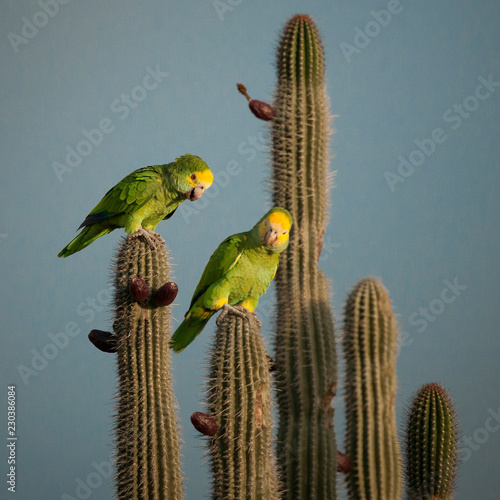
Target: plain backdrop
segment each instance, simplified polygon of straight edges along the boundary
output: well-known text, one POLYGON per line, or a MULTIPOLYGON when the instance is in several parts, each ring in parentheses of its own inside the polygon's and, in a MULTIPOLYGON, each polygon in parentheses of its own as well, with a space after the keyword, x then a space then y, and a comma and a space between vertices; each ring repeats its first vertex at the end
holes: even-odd
MULTIPOLYGON (((83 251, 64 260, 55 256, 108 189, 137 167, 169 162, 185 152, 201 156, 215 172, 216 183, 199 202, 189 203, 156 228, 167 242, 179 293, 172 309, 174 327, 182 318, 209 256, 225 236, 251 228, 269 206, 268 181, 269 174, 268 127, 252 115, 236 87, 242 81, 252 97, 271 102, 275 84, 275 49, 281 28, 292 14, 306 12, 315 19, 322 34, 326 57, 326 78, 333 122, 331 171, 336 171, 330 213, 320 265, 330 280, 337 337, 341 336, 345 295, 364 276, 378 277, 389 291, 403 339, 398 360, 397 416, 401 429, 409 397, 425 382, 442 382, 455 400, 461 431, 461 463, 456 499, 495 500, 500 488, 498 461, 500 456, 499 199, 500 3, 493 1, 311 1, 259 0, 102 2, 3 0, 0 24, 0 87, 1 151, 0 216, 1 302, 0 435, 7 444, 7 385, 15 385, 17 406, 16 489, 18 499, 112 498, 113 490, 108 461, 113 450, 112 431, 116 376, 113 356, 99 352, 86 339, 90 329, 111 329, 110 266, 122 229, 97 241, 83 251)), ((192 412, 203 409, 205 366, 214 328, 213 318, 200 337, 184 352, 173 357, 173 373, 182 431, 186 499, 209 498, 210 485, 203 442, 188 420, 192 412)), ((271 351, 274 289, 270 288, 257 309, 271 351)), ((345 428, 341 371, 334 424, 341 450, 345 428)), ((7 498, 8 448, 0 456, 1 498, 7 498)), ((341 496, 346 489, 339 478, 341 496)))

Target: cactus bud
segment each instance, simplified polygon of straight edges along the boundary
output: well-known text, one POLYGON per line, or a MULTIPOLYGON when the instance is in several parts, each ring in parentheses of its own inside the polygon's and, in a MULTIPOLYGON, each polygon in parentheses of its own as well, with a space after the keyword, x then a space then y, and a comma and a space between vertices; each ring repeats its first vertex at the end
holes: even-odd
POLYGON ((105 331, 97 330, 91 330, 88 336, 91 343, 97 348, 103 352, 110 353, 115 353, 117 350, 117 337, 113 333, 105 331))
POLYGON ((246 97, 249 102, 249 107, 253 114, 258 118, 265 121, 269 121, 273 119, 275 115, 273 107, 266 103, 262 101, 251 99, 247 92, 246 88, 243 84, 239 83, 237 85, 238 91, 246 97))
POLYGON ((129 280, 129 291, 132 298, 137 302, 143 302, 148 298, 149 294, 149 288, 146 282, 142 278, 138 277, 134 277, 129 280))
POLYGON ((167 282, 162 286, 155 291, 153 295, 153 301, 156 306, 161 307, 170 305, 175 299, 177 295, 178 291, 178 287, 176 283, 172 282, 167 282))
POLYGON ((193 425, 199 432, 203 434, 208 436, 212 436, 216 434, 218 426, 214 418, 207 414, 200 412, 194 412, 190 418, 193 425))
POLYGON ((350 463, 348 458, 347 455, 337 450, 337 472, 340 472, 345 473, 349 472, 350 467, 350 463))

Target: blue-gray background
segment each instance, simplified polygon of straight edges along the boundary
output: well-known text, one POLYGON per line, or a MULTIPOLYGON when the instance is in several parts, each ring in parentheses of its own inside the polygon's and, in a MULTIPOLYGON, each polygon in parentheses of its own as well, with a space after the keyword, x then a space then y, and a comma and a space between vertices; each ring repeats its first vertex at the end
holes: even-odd
MULTIPOLYGON (((375 275, 387 286, 402 332, 403 343, 398 361, 398 419, 401 424, 408 398, 424 382, 444 383, 456 402, 463 438, 457 499, 497 499, 500 486, 498 467, 500 445, 499 228, 499 190, 500 3, 489 1, 309 1, 220 1, 82 2, 48 3, 43 12, 44 2, 3 0, 1 22, 1 169, 0 198, 1 318, 1 436, 6 444, 7 384, 17 385, 17 498, 110 498, 113 492, 106 463, 112 451, 113 399, 116 385, 113 356, 98 352, 86 338, 92 328, 110 329, 109 266, 122 230, 113 233, 66 260, 56 259, 57 252, 73 237, 80 222, 111 186, 137 167, 168 162, 187 151, 203 157, 216 174, 216 182, 203 199, 186 207, 157 228, 168 243, 180 292, 172 309, 175 323, 181 319, 209 255, 226 235, 251 228, 270 202, 265 183, 269 173, 266 125, 249 112, 245 99, 235 91, 236 82, 245 82, 253 98, 271 100, 275 82, 274 49, 283 22, 294 13, 305 11, 317 20, 325 44, 327 85, 334 122, 331 169, 337 172, 321 265, 331 281, 338 335, 342 328, 342 308, 347 292, 362 276, 375 275), (62 169, 68 149, 78 147, 87 154, 75 168, 62 169), (84 133, 102 125, 108 132, 85 150, 84 133), (413 153, 414 169, 397 166, 417 148, 419 140, 429 155, 413 153), (140 89, 148 70, 157 72, 156 89, 140 89), (434 132, 440 143, 430 144, 434 132)), ((213 319, 198 340, 172 362, 183 436, 187 499, 207 498, 209 481, 201 440, 189 423, 189 414, 202 408, 204 365, 213 331, 213 319)), ((269 291, 259 306, 268 339, 273 293, 269 291)), ((337 410, 336 431, 342 446, 344 429, 342 389, 335 403, 337 410)), ((7 447, 0 456, 1 497, 6 497, 7 447)))

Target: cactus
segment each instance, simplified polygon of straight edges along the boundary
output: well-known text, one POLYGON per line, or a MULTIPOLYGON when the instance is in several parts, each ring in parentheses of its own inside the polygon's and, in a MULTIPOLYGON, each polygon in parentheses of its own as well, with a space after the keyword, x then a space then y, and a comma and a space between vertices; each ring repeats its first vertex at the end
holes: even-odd
POLYGON ((276 278, 277 304, 277 318, 275 343, 276 357, 276 379, 279 414, 277 456, 287 498, 328 500, 336 497, 336 477, 337 457, 333 421, 332 400, 336 392, 336 352, 333 322, 329 301, 327 281, 318 266, 327 219, 328 197, 331 180, 329 169, 329 103, 325 92, 324 69, 324 57, 319 33, 312 19, 305 15, 296 15, 289 20, 284 29, 277 50, 277 75, 278 83, 273 106, 276 115, 271 123, 272 153, 272 204, 290 210, 295 226, 291 232, 289 248, 283 252, 276 278))
POLYGON ((360 281, 350 293, 345 306, 345 329, 343 341, 343 349, 346 360, 345 389, 346 419, 347 423, 346 440, 346 451, 350 464, 350 469, 347 475, 349 499, 390 500, 400 500, 402 487, 401 453, 398 441, 395 410, 396 378, 397 329, 388 294, 384 287, 375 279, 368 278, 360 281))
POLYGON ((182 481, 180 464, 178 432, 174 399, 171 386, 169 337, 170 317, 169 307, 157 307, 155 303, 156 291, 168 281, 169 270, 166 246, 159 235, 151 236, 152 242, 146 241, 143 236, 131 235, 122 241, 118 249, 115 266, 115 317, 113 326, 116 337, 118 380, 119 388, 116 425, 116 443, 117 449, 116 468, 117 497, 121 499, 152 499, 173 500, 182 498, 182 481))
POLYGON ((405 472, 407 499, 412 500, 448 500, 452 498, 457 470, 457 428, 454 405, 448 393, 441 385, 433 383, 422 386, 414 397, 408 411, 405 433, 405 472))
MULTIPOLYGON (((210 425, 216 434, 209 438, 209 449, 213 479, 212 498, 220 500, 244 499, 255 500, 273 500, 279 498, 277 473, 271 441, 270 379, 269 364, 260 334, 260 323, 255 314, 240 307, 241 314, 233 312, 222 313, 217 321, 218 326, 210 360, 210 375, 208 389, 208 413, 216 422, 210 425)), ((205 414, 203 420, 209 420, 205 414)))

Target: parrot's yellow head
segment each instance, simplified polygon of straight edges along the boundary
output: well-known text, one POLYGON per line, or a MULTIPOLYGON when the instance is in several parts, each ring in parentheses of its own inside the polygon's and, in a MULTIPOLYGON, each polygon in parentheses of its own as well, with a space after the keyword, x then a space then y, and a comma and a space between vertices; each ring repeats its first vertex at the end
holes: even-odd
POLYGON ((213 182, 213 175, 211 170, 208 168, 202 171, 195 171, 190 173, 186 178, 187 182, 189 183, 192 188, 189 192, 188 198, 190 201, 194 201, 198 199, 202 196, 203 192, 211 186, 213 182))
POLYGON ((186 198, 192 201, 198 200, 203 194, 205 190, 211 186, 213 182, 213 173, 202 159, 193 155, 186 154, 177 159, 175 163, 176 172, 178 176, 178 182, 179 190, 185 194, 186 198))
POLYGON ((268 249, 276 252, 280 252, 288 246, 289 238, 289 234, 292 224, 292 219, 290 213, 285 209, 278 207, 274 207, 259 221, 258 225, 259 239, 262 245, 268 249))

